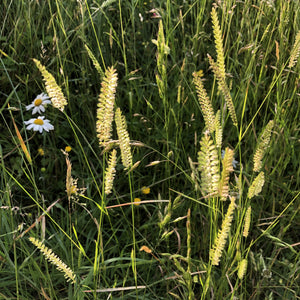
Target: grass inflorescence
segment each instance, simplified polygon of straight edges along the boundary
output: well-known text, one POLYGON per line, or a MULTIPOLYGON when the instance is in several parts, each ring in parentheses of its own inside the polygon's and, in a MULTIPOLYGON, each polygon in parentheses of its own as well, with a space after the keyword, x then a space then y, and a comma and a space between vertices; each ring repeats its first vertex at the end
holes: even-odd
POLYGON ((296 299, 300 293, 299 276, 299 193, 300 179, 299 156, 300 16, 297 1, 215 1, 113 1, 24 1, 3 0, 1 4, 0 40, 1 102, 0 160, 1 164, 0 196, 0 299, 290 299, 296 299))

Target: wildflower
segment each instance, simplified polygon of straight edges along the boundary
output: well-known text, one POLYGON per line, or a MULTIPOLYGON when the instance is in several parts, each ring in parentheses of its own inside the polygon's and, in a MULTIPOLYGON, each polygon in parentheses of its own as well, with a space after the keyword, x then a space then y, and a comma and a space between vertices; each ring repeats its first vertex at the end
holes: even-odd
POLYGON ((43 156, 45 155, 43 148, 38 148, 37 153, 38 151, 38 155, 43 156))
POLYGON ((73 149, 69 146, 66 146, 65 149, 66 152, 69 152, 73 149))
POLYGON ((150 188, 148 187, 143 186, 141 189, 141 192, 144 194, 149 194, 150 192, 150 188))
POLYGON ((31 119, 27 121, 24 121, 25 125, 29 125, 25 128, 28 130, 29 130, 33 129, 35 131, 39 131, 41 134, 43 130, 49 132, 49 130, 53 130, 54 128, 54 126, 50 124, 50 121, 46 119, 44 121, 44 116, 39 116, 41 117, 31 119))
POLYGON ((134 204, 136 205, 140 205, 141 199, 139 198, 134 198, 134 204))
POLYGON ((36 97, 30 105, 26 106, 26 110, 28 110, 33 109, 32 114, 38 113, 40 114, 43 112, 45 112, 45 107, 47 104, 51 104, 51 101, 47 95, 48 94, 42 93, 36 97))

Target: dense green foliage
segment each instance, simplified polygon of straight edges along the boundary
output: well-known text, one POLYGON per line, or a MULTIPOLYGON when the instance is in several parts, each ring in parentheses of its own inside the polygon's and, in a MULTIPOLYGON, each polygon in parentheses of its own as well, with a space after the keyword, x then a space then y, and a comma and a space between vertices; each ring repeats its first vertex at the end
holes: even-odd
MULTIPOLYGON (((265 299, 298 299, 300 294, 299 259, 300 204, 299 131, 300 63, 288 69, 291 53, 300 25, 299 1, 231 1, 175 0, 155 1, 88 0, 2 1, 0 13, 0 115, 0 156, 1 160, 0 203, 0 299, 265 299), (218 266, 212 266, 209 255, 230 203, 204 197, 196 162, 205 125, 192 74, 203 70, 203 83, 215 113, 220 109, 223 134, 222 148, 234 149, 237 165, 232 173, 225 175, 230 178, 229 191, 236 200, 230 232, 218 266), (103 184, 109 156, 99 144, 96 131, 97 105, 104 72, 111 65, 117 70, 118 78, 115 106, 120 108, 126 119, 130 138, 133 163, 140 162, 133 171, 124 170, 119 151, 112 194, 105 195, 103 184), (26 130, 24 122, 33 116, 25 109, 39 93, 46 92, 42 76, 32 59, 38 59, 54 77, 68 101, 64 113, 49 105, 44 113, 55 129, 41 134, 26 130), (213 4, 216 8, 222 34, 227 81, 238 121, 238 126, 233 125, 207 55, 217 58, 211 15, 213 4), (260 135, 270 120, 274 120, 270 141, 263 160, 264 182, 263 191, 249 200, 246 193, 258 174, 253 171, 253 158, 260 135), (66 281, 63 274, 29 241, 28 237, 35 237, 60 258, 77 275, 75 284, 66 281), (86 189, 81 197, 66 194, 67 158, 62 151, 67 145, 73 149, 68 153, 73 178, 78 178, 78 188, 86 189), (251 222, 248 237, 243 237, 244 215, 251 204, 251 222), (248 261, 245 275, 239 268, 244 258, 248 261), (101 68, 96 69, 87 48, 91 51, 101 68), (131 205, 135 198, 149 201, 138 205, 131 205), (150 187, 150 194, 143 193, 143 186, 150 187), (160 20, 163 39, 158 35, 160 20), (22 148, 19 132, 25 143, 22 148)), ((114 126, 113 139, 119 139, 114 126)), ((221 158, 221 148, 216 151, 221 158)))

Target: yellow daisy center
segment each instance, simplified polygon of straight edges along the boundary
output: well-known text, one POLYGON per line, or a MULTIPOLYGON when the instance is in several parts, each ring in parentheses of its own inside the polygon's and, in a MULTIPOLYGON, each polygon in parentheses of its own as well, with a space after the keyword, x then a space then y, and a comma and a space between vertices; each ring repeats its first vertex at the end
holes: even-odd
POLYGON ((43 125, 44 123, 45 122, 41 119, 35 119, 33 123, 37 125, 43 125))
POLYGON ((34 102, 35 107, 36 106, 40 106, 42 104, 43 100, 41 99, 36 99, 34 102))

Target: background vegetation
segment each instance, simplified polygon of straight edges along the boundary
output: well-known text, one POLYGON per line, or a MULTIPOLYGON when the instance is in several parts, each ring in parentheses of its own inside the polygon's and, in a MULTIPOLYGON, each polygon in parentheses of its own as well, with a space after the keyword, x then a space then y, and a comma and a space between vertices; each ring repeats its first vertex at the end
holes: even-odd
POLYGON ((299 203, 299 114, 300 62, 288 69, 291 52, 300 26, 299 1, 188 1, 174 0, 158 1, 78 0, 16 1, 2 0, 1 4, 0 109, 1 116, 0 142, 1 170, 0 193, 0 299, 286 299, 298 299, 300 294, 299 232, 300 228, 299 203), (238 199, 228 240, 219 266, 211 266, 209 252, 227 209, 229 200, 213 208, 197 187, 199 181, 191 176, 192 168, 190 161, 196 162, 204 126, 204 122, 191 74, 203 70, 204 84, 215 110, 222 109, 223 147, 234 149, 238 163, 231 177, 230 189, 238 199), (102 77, 93 65, 87 46, 93 54, 103 71, 114 65, 118 74, 116 104, 126 117, 130 140, 141 142, 132 147, 133 163, 141 162, 132 172, 126 173, 119 158, 113 193, 106 197, 102 191, 107 158, 99 144, 96 133, 96 112, 102 77), (56 129, 41 134, 26 130, 23 121, 32 117, 25 108, 36 96, 45 90, 41 74, 33 62, 33 58, 40 60, 61 87, 68 101, 64 114, 52 107, 47 108, 46 115, 56 129), (247 191, 254 179, 253 158, 259 135, 270 120, 275 120, 270 143, 264 162, 265 182, 262 192, 251 200, 252 213, 249 237, 241 237, 247 191), (227 78, 238 120, 238 127, 234 127, 225 109, 225 104, 208 61, 207 54, 217 57, 210 13, 214 5, 217 12, 222 32, 227 78), (41 241, 77 274, 75 284, 66 281, 64 275, 27 239, 32 236, 41 241), (87 189, 83 195, 69 200, 66 193, 66 160, 62 150, 71 146, 72 177, 78 178, 78 187, 87 189), (164 94, 160 96, 156 78, 160 71, 156 43, 160 19, 163 25, 166 50, 163 60, 166 70, 164 94), (34 162, 29 163, 21 147, 14 121, 34 162), (237 275, 239 263, 244 257, 248 263, 247 270, 242 278, 237 275), (136 197, 150 202, 138 205, 130 205, 136 197), (150 187, 150 194, 143 194, 143 186, 150 187))

